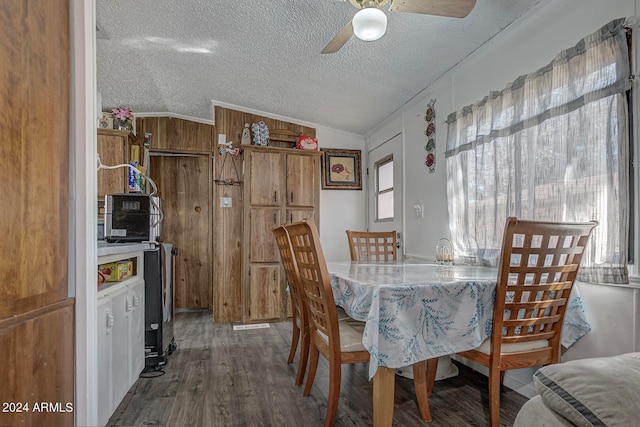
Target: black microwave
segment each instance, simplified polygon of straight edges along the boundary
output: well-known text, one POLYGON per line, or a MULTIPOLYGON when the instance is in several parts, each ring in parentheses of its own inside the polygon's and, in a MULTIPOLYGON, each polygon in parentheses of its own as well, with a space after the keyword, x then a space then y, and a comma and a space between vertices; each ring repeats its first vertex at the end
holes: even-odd
POLYGON ((162 218, 160 198, 146 194, 136 193, 119 193, 105 195, 104 237, 107 242, 155 242, 160 240, 160 226, 162 218))

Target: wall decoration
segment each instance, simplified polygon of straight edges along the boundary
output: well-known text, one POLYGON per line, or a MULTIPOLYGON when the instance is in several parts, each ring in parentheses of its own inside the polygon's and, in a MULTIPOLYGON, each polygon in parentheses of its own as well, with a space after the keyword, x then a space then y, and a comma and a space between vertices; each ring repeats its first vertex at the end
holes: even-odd
POLYGON ((322 155, 321 159, 322 175, 322 189, 362 190, 361 171, 361 150, 331 149, 321 149, 322 155))
POLYGON ((242 185, 236 164, 236 160, 240 153, 239 149, 233 147, 233 140, 225 143, 218 143, 218 150, 221 157, 222 155, 222 162, 219 168, 219 174, 218 178, 213 180, 219 185, 242 185), (225 169, 225 164, 227 160, 227 157, 230 157, 235 177, 222 178, 222 175, 225 169))
POLYGON ((427 153, 425 160, 425 165, 427 166, 429 173, 435 172, 435 133, 436 129, 435 118, 435 100, 431 100, 428 104, 425 114, 425 121, 427 122, 427 126, 425 131, 425 135, 427 139, 427 142, 425 146, 427 153))
POLYGON ((264 121, 260 121, 256 123, 253 123, 252 127, 253 135, 253 144, 260 146, 269 146, 269 130, 267 126, 264 121))

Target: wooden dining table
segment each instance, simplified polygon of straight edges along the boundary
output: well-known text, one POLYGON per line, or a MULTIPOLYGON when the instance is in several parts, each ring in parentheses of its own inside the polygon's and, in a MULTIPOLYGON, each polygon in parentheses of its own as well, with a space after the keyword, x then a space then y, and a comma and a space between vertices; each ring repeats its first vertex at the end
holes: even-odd
MULTIPOLYGON (((435 370, 429 369, 438 357, 476 348, 491 335, 494 297, 497 279, 497 268, 460 265, 439 265, 424 262, 400 261, 373 263, 351 261, 353 262, 328 262, 335 303, 354 319, 365 322, 362 345, 370 352, 369 376, 373 381, 373 417, 375 426, 391 426, 393 418, 395 369, 412 365, 418 405, 423 420, 431 421, 427 385, 434 380, 426 375, 435 374, 435 370)), ((563 346, 568 347, 591 330, 575 287, 565 317, 562 340, 563 346)))

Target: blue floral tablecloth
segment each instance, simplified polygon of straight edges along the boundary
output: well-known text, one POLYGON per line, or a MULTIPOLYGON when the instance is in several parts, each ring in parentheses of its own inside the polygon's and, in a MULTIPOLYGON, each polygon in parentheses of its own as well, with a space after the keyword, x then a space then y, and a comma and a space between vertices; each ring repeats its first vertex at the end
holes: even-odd
MULTIPOLYGON (((409 263, 405 262, 369 264, 353 262, 333 262, 328 264, 335 303, 354 319, 366 322, 363 338, 363 345, 371 354, 369 376, 373 378, 378 366, 397 368, 410 365, 423 360, 448 355, 478 347, 490 334, 497 272, 495 268, 464 266, 444 266, 422 263, 409 263)), ((580 297, 575 286, 565 317, 562 338, 563 346, 568 347, 591 330, 586 318, 580 297)))

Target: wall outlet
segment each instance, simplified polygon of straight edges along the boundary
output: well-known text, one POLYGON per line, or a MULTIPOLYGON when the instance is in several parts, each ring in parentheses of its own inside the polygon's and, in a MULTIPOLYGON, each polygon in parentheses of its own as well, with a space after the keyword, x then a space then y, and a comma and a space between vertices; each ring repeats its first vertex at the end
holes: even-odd
POLYGON ((220 206, 223 208, 231 208, 232 206, 232 198, 230 197, 221 197, 220 202, 220 206))

